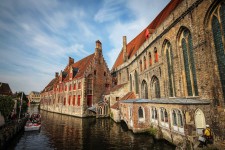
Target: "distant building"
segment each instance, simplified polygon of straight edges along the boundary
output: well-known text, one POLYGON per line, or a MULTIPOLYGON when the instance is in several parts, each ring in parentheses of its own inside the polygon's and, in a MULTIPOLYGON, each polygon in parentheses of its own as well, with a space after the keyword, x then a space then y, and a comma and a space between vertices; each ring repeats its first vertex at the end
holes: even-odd
POLYGON ((28 99, 30 103, 40 103, 40 97, 41 99, 40 94, 40 92, 33 91, 32 90, 28 96, 28 99))
POLYGON ((0 82, 0 95, 7 96, 12 96, 12 92, 8 83, 4 83, 0 82))
MULTIPOLYGON (((59 75, 56 71, 55 77, 43 90, 41 93, 41 103, 40 107, 45 110, 59 113, 64 114, 81 117, 94 116, 96 115, 96 109, 97 107, 102 110, 97 112, 108 114, 104 109, 105 108, 109 111, 108 106, 104 99, 103 95, 109 90, 111 83, 111 75, 106 63, 103 57, 102 52, 102 46, 100 41, 96 41, 95 53, 92 54, 76 62, 75 62, 73 58, 69 57, 68 65, 65 68, 59 75), (102 105, 99 108, 98 105, 102 105)), ((103 116, 103 114, 99 114, 98 116, 103 116)))

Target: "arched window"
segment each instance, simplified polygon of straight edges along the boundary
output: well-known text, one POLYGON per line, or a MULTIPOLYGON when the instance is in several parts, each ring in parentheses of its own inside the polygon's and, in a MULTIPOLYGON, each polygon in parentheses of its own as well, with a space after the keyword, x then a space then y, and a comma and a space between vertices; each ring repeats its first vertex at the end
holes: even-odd
POLYGON ((73 95, 73 106, 75 106, 75 103, 76 95, 73 95))
POLYGON ((180 111, 179 110, 177 115, 178 117, 178 126, 183 127, 183 119, 182 115, 180 111))
POLYGON ((158 62, 158 53, 156 47, 154 50, 155 59, 155 63, 158 62))
POLYGON ((132 77, 130 73, 130 91, 132 91, 132 77))
POLYGON ((195 113, 195 123, 196 129, 198 134, 202 134, 202 128, 203 130, 206 126, 205 117, 203 111, 201 109, 197 109, 195 113))
POLYGON ((149 66, 152 66, 152 61, 151 52, 149 52, 149 66))
POLYGON ((172 125, 177 126, 177 116, 175 110, 172 111, 172 115, 173 119, 172 117, 173 123, 174 124, 172 125))
POLYGON ((99 115, 102 115, 102 107, 99 107, 98 112, 99 115))
POLYGON ((104 105, 104 115, 108 115, 108 105, 104 105))
POLYGON ((198 96, 198 91, 197 82, 196 73, 194 57, 193 47, 192 38, 190 31, 188 29, 184 29, 181 35, 181 44, 183 52, 184 65, 185 71, 186 82, 187 92, 188 96, 198 96))
POLYGON ((147 83, 144 79, 142 82, 142 87, 141 85, 142 91, 142 95, 141 95, 143 99, 148 99, 148 90, 147 83))
POLYGON ((142 72, 142 60, 140 60, 139 64, 140 68, 140 72, 142 72))
POLYGON ((135 69, 135 90, 137 95, 139 92, 139 88, 138 75, 137 71, 135 69))
POLYGON ((160 94, 160 86, 158 78, 155 76, 153 76, 151 80, 151 84, 153 91, 152 96, 153 94, 152 98, 160 98, 161 97, 160 94))
POLYGON ((146 57, 144 55, 144 70, 146 70, 147 66, 146 57))
POLYGON ((224 103, 225 101, 225 74, 224 76, 225 70, 225 42, 224 44, 225 38, 225 3, 223 2, 221 2, 215 9, 213 13, 212 14, 212 18, 211 23, 213 35, 214 44, 216 52, 217 61, 219 73, 222 88, 224 103))
POLYGON ((169 127, 168 122, 168 114, 166 109, 164 108, 160 108, 161 124, 162 125, 166 127, 169 127))
POLYGON ((175 93, 174 80, 173 64, 173 58, 172 47, 169 41, 167 41, 165 45, 165 49, 164 47, 165 50, 167 62, 168 79, 169 86, 168 90, 169 88, 169 96, 171 97, 175 96, 175 93))
POLYGON ((81 82, 79 82, 78 85, 78 89, 81 89, 81 82))
POLYGON ((142 107, 139 107, 138 111, 138 115, 139 119, 140 119, 144 118, 143 111, 142 107))

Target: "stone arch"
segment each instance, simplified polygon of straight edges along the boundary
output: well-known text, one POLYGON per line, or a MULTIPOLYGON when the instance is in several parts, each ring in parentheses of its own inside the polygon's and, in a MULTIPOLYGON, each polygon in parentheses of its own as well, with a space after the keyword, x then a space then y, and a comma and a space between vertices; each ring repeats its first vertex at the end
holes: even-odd
POLYGON ((206 126, 205 118, 204 114, 202 110, 198 108, 195 112, 195 124, 196 130, 198 134, 202 134, 202 128, 203 130, 206 126))
POLYGON ((143 79, 141 86, 142 93, 141 96, 143 99, 148 99, 148 89, 147 82, 144 80, 143 79))
POLYGON ((153 76, 151 80, 151 85, 150 83, 152 91, 151 96, 152 94, 152 98, 160 98, 161 97, 160 94, 160 86, 159 79, 155 76, 153 76))
POLYGON ((135 91, 137 95, 139 92, 139 87, 138 78, 138 74, 136 70, 135 71, 134 75, 135 79, 135 91))
POLYGON ((186 96, 198 96, 198 92, 197 79, 195 63, 194 56, 194 51, 192 39, 192 35, 189 29, 183 26, 179 29, 177 36, 178 34, 178 45, 181 49, 180 48, 181 63, 184 69, 182 71, 183 82, 184 94, 186 96))

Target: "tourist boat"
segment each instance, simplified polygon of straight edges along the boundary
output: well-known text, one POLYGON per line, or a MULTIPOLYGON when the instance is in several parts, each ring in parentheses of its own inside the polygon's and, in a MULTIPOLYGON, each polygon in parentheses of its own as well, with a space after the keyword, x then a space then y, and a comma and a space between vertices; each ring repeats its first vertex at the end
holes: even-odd
POLYGON ((33 131, 40 130, 41 126, 41 115, 39 114, 32 114, 28 121, 27 121, 25 126, 24 129, 26 131, 33 131))

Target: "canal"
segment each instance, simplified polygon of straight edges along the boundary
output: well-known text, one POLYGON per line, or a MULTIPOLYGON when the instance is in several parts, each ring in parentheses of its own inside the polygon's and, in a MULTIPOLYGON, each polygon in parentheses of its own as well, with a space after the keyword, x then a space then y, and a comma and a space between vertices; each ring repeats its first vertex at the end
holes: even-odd
POLYGON ((80 118, 72 117, 44 111, 40 111, 42 118, 42 127, 40 131, 22 132, 11 141, 7 147, 7 149, 14 149, 18 150, 23 149, 41 149, 45 150, 56 149, 78 149, 91 150, 108 149, 113 150, 122 149, 127 150, 131 149, 138 150, 146 150, 150 149, 155 150, 172 150, 176 148, 166 142, 153 139, 150 135, 146 134, 133 134, 132 131, 128 130, 125 124, 121 123, 119 124, 110 119, 80 118))

